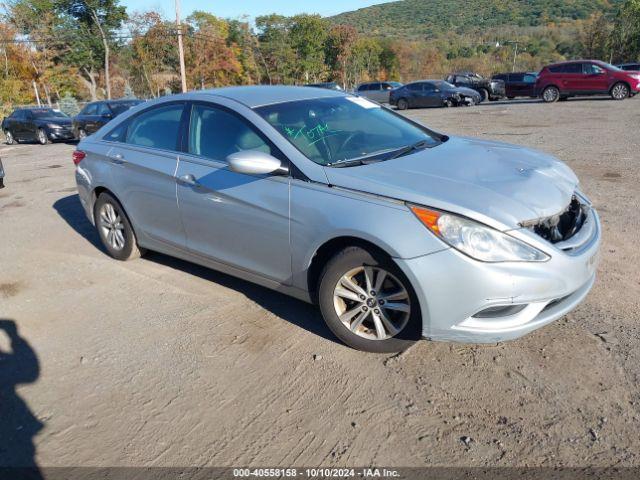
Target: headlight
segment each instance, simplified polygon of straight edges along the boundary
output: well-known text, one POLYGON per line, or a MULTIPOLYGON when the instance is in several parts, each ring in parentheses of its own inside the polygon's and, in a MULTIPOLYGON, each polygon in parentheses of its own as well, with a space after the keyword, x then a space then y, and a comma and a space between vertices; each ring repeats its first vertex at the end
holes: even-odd
POLYGON ((411 210, 422 223, 433 233, 447 244, 465 254, 477 260, 485 262, 543 262, 549 260, 549 256, 524 242, 492 228, 466 218, 448 213, 436 211, 416 206, 410 206, 411 210))
POLYGON ((47 127, 51 129, 59 129, 64 128, 61 125, 49 123, 48 125, 47 123, 47 127))

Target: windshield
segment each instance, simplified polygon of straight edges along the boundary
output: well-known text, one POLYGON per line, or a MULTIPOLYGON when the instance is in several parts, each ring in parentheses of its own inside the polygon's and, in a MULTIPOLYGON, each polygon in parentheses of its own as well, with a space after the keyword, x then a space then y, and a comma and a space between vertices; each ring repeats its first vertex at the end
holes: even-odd
POLYGON ((437 135, 415 125, 402 117, 363 98, 339 96, 283 103, 256 108, 255 111, 259 114, 309 159, 320 165, 328 165, 394 151, 419 143, 425 147, 438 145, 441 141, 437 135))
POLYGON ((31 110, 33 117, 38 118, 68 118, 68 116, 62 112, 58 110, 46 109, 33 109, 31 110))
POLYGON ((113 103, 109 104, 109 106, 112 112, 116 115, 118 115, 141 103, 140 101, 133 101, 129 102, 125 102, 113 103))

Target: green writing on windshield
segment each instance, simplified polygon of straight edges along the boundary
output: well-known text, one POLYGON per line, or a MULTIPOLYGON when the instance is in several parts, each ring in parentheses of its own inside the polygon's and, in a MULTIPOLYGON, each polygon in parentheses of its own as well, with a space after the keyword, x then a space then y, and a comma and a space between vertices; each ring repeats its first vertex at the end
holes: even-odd
POLYGON ((321 123, 311 128, 306 126, 300 127, 291 127, 285 126, 284 129, 287 135, 294 140, 303 138, 311 145, 327 137, 338 134, 339 132, 330 129, 327 123, 321 123))

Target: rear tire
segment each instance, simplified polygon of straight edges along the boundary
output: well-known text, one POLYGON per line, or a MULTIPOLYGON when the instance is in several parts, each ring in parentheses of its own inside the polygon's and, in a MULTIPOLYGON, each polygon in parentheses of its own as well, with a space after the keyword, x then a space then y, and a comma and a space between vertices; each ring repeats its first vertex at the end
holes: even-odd
POLYGON ((371 252, 359 247, 348 247, 336 254, 326 265, 320 277, 318 296, 320 309, 327 325, 337 337, 350 347, 364 351, 379 353, 395 353, 405 350, 421 338, 421 317, 418 301, 410 282, 396 264, 387 256, 378 252, 371 252))
POLYGON ((16 141, 11 131, 7 130, 4 132, 5 136, 5 141, 7 145, 12 145, 16 143, 16 141))
POLYGON ((557 102, 560 98, 560 92, 558 88, 554 86, 549 86, 544 89, 544 90, 542 94, 542 98, 545 103, 553 103, 557 102))
POLYGON ((403 98, 402 98, 398 100, 397 105, 397 109, 400 110, 407 110, 409 106, 409 104, 407 100, 403 98))
POLYGON ((623 100, 629 97, 630 93, 629 87, 625 83, 619 82, 612 87, 610 94, 612 98, 619 101, 623 100))
POLYGON ((111 195, 107 193, 102 193, 98 198, 94 207, 94 218, 97 230, 102 243, 109 255, 114 258, 121 261, 128 261, 138 258, 144 254, 146 251, 138 246, 134 231, 128 218, 124 210, 118 201, 111 195))
POLYGON ((479 90, 480 96, 481 94, 481 99, 480 101, 481 103, 486 101, 489 100, 490 94, 489 96, 489 91, 486 89, 483 88, 479 90))

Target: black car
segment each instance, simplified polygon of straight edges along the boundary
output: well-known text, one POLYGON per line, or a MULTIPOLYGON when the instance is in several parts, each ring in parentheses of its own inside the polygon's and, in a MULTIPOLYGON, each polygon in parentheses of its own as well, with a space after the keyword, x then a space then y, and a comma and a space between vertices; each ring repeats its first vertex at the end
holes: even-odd
POLYGON ((475 104, 480 102, 480 95, 476 92, 472 90, 456 87, 444 81, 438 80, 424 80, 407 84, 390 92, 389 99, 390 105, 395 106, 400 110, 404 110, 408 108, 425 107, 450 107, 468 104, 475 104))
POLYGON ((494 75, 491 80, 500 80, 505 82, 505 94, 508 99, 512 99, 518 97, 537 97, 536 87, 536 82, 538 74, 534 72, 513 72, 494 75))
POLYGON ((619 64, 615 66, 619 68, 626 71, 640 71, 640 63, 627 63, 625 64, 619 64))
POLYGON ((11 144, 22 141, 36 141, 43 145, 51 141, 57 141, 61 140, 66 141, 75 139, 71 127, 71 118, 62 112, 58 110, 50 108, 20 108, 13 111, 11 115, 3 119, 1 126, 3 132, 4 132, 7 144, 11 144))
POLYGON ((73 118, 73 130, 75 137, 81 139, 92 134, 118 115, 143 102, 142 100, 134 99, 124 99, 120 100, 109 100, 93 102, 86 105, 79 114, 73 118))
POLYGON ((481 96, 481 101, 492 100, 490 101, 498 100, 506 96, 504 81, 500 80, 486 79, 478 74, 471 72, 462 72, 460 73, 453 73, 447 76, 446 81, 456 86, 461 87, 470 88, 477 91, 481 96))

